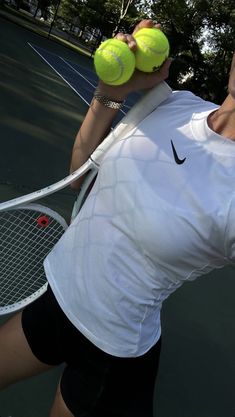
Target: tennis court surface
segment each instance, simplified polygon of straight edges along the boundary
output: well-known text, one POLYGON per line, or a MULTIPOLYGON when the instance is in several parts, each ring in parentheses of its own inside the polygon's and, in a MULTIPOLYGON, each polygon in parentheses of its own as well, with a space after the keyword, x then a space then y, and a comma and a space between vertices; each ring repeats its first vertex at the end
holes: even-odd
MULTIPOLYGON (((10 22, 0 18, 0 83, 1 87, 0 102, 1 143, 0 164, 0 201, 44 187, 67 175, 73 141, 90 102, 96 81, 91 59, 54 43, 10 22)), ((164 305, 162 321, 163 339, 163 348, 158 379, 156 387, 155 403, 156 417, 235 417, 235 398, 234 394, 235 380, 235 336, 234 332, 235 312, 234 293, 235 295, 234 269, 223 269, 182 287, 164 305)), ((0 417, 47 417, 59 376, 60 368, 46 374, 15 385, 0 393, 0 417)), ((68 216, 75 197, 73 192, 61 192, 59 199, 49 201, 50 205, 64 216, 68 216)), ((130 97, 129 106, 137 97, 130 97)))

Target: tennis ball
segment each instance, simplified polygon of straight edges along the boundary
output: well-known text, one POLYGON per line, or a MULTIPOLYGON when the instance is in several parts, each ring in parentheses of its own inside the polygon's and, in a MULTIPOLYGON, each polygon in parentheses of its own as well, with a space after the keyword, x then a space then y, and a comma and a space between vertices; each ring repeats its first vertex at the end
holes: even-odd
POLYGON ((101 43, 94 56, 94 64, 96 72, 98 76, 101 80, 107 84, 114 85, 119 85, 123 84, 128 81, 131 77, 135 69, 135 56, 126 43, 117 39, 109 39, 101 43))
POLYGON ((136 68, 144 72, 152 72, 158 70, 162 64, 169 55, 169 43, 167 38, 161 30, 156 28, 143 28, 136 32, 134 36, 137 44, 137 49, 135 53, 136 63, 136 68))

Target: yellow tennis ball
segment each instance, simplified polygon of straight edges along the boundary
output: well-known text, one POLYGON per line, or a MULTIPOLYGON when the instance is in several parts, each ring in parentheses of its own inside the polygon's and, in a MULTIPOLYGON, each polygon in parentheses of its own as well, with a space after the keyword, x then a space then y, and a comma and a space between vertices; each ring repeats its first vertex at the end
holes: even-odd
POLYGON ((101 43, 94 56, 94 64, 96 72, 98 76, 104 83, 112 85, 119 85, 123 84, 128 81, 131 77, 135 69, 135 57, 134 53, 130 50, 127 44, 117 39, 109 39, 101 43))
POLYGON ((169 55, 169 43, 167 38, 161 30, 156 28, 143 28, 138 31, 134 36, 137 44, 137 49, 135 54, 136 62, 136 68, 144 72, 152 72, 158 70, 162 64, 166 59, 169 55))

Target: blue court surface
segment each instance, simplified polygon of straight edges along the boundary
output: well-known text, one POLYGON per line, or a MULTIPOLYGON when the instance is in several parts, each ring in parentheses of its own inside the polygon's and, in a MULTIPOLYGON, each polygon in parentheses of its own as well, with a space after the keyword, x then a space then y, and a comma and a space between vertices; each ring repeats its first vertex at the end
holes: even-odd
MULTIPOLYGON (((89 106, 92 100, 94 91, 98 83, 98 79, 96 75, 94 70, 86 68, 77 64, 78 63, 71 62, 45 49, 30 43, 28 44, 45 62, 48 65, 56 72, 83 101, 85 103, 89 106)), ((116 123, 122 118, 138 99, 140 97, 140 93, 134 93, 129 95, 122 110, 121 109, 116 119, 116 123)))

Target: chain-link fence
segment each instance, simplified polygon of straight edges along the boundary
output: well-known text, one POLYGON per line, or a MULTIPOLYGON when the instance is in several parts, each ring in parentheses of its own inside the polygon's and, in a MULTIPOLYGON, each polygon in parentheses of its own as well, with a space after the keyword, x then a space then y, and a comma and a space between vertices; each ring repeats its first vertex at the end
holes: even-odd
POLYGON ((101 36, 99 30, 88 26, 82 27, 78 16, 66 18, 62 15, 61 8, 61 1, 49 6, 47 6, 48 2, 33 0, 0 0, 0 14, 4 17, 10 18, 17 23, 22 25, 38 33, 54 40, 64 42, 62 43, 73 45, 79 48, 88 55, 92 56, 94 52, 101 40, 101 36))

